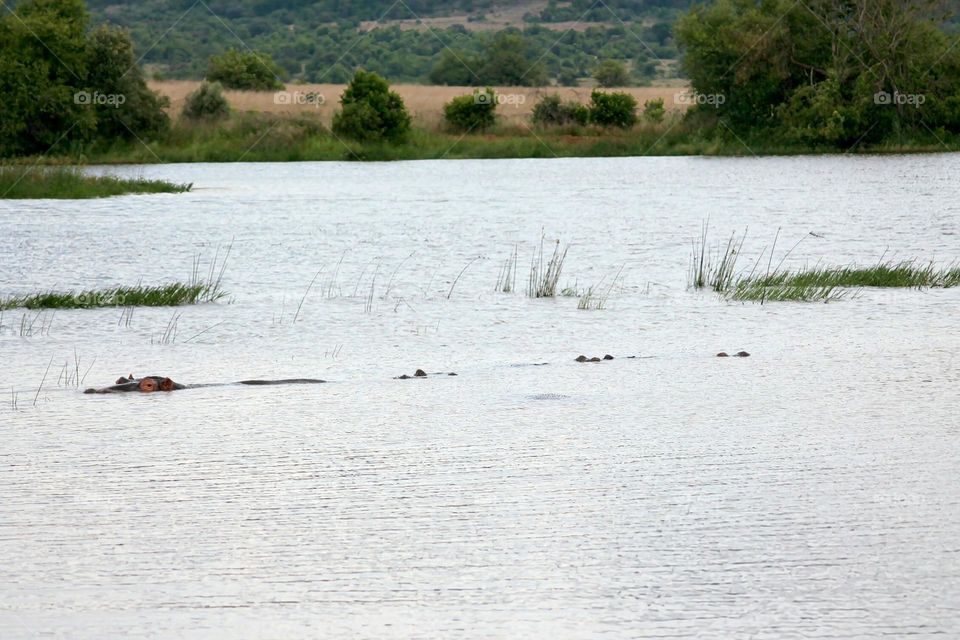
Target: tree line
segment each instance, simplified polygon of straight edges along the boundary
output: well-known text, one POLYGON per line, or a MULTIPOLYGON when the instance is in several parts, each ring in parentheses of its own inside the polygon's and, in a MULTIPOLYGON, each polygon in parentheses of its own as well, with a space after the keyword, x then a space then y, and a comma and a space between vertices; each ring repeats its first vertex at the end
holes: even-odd
POLYGON ((931 137, 945 142, 960 131, 960 51, 943 27, 950 17, 939 0, 808 0, 800 4, 789 0, 718 0, 697 7, 681 18, 676 27, 678 39, 685 50, 684 66, 695 91, 690 118, 708 127, 722 126, 743 136, 808 145, 824 145, 839 148, 931 137))

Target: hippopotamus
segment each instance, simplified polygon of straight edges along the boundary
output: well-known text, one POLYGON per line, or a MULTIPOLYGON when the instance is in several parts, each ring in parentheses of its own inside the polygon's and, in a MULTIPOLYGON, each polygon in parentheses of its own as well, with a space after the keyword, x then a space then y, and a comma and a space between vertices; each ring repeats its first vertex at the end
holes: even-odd
POLYGON ((602 357, 604 358, 596 357, 589 358, 583 355, 578 356, 574 361, 582 363, 587 362, 600 362, 606 360, 612 360, 615 358, 611 355, 608 354, 602 357))
POLYGON ((89 388, 83 392, 87 394, 101 393, 99 394, 122 392, 138 392, 149 393, 159 391, 169 392, 170 391, 186 389, 185 385, 174 382, 171 378, 159 376, 147 376, 137 379, 132 374, 128 377, 119 377, 114 385, 102 388, 89 388))
MULTIPOLYGON (((85 389, 84 394, 100 394, 132 392, 150 393, 160 391, 167 392, 186 389, 219 386, 225 386, 230 383, 197 384, 187 385, 177 383, 168 377, 154 375, 135 378, 132 374, 128 377, 119 377, 115 384, 107 387, 85 389)), ((312 384, 326 383, 326 381, 318 379, 296 378, 294 379, 266 380, 243 380, 236 383, 246 385, 312 384)))
MULTIPOLYGON (((751 355, 745 351, 740 351, 733 355, 736 357, 748 357, 751 355)), ((717 352, 716 357, 730 357, 728 353, 722 351, 718 353, 717 352)))
MULTIPOLYGON (((427 377, 429 375, 421 369, 417 369, 413 375, 409 375, 405 374, 395 377, 394 379, 407 380, 407 379, 427 377)), ((445 375, 451 376, 457 376, 458 374, 450 372, 445 375)), ((435 374, 438 375, 444 375, 442 372, 435 374)))

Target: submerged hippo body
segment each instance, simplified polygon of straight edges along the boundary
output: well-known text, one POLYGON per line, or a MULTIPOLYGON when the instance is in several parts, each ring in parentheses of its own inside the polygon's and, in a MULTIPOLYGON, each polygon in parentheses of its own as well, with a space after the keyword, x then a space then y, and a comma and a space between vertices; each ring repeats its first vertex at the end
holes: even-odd
MULTIPOLYGON (((194 388, 217 386, 224 386, 229 383, 198 384, 186 385, 174 382, 171 378, 159 376, 146 376, 138 379, 132 376, 126 377, 120 377, 114 385, 102 388, 90 388, 85 390, 84 394, 102 394, 132 392, 150 393, 158 391, 166 392, 194 388)), ((235 384, 252 385, 313 384, 325 383, 325 380, 303 378, 267 380, 246 380, 240 381, 235 384)))

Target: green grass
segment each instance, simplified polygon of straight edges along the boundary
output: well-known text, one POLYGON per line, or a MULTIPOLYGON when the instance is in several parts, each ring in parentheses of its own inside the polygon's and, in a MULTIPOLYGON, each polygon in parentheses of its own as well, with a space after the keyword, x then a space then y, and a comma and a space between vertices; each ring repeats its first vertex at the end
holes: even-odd
POLYGON ((785 142, 764 131, 745 138, 737 136, 724 127, 702 125, 673 116, 658 124, 642 123, 628 130, 572 125, 542 128, 518 124, 500 124, 482 133, 453 134, 435 125, 421 123, 413 128, 407 141, 401 144, 359 143, 333 135, 317 113, 282 114, 238 111, 222 122, 194 122, 178 119, 164 136, 148 143, 119 141, 112 143, 102 142, 53 150, 44 157, 19 158, 14 161, 23 164, 137 164, 194 162, 383 161, 431 159, 467 159, 700 155, 713 156, 793 155, 806 154, 939 152, 960 150, 960 138, 939 134, 871 145, 858 145, 850 149, 785 142))
POLYGON ((923 288, 960 286, 960 267, 937 268, 933 263, 921 264, 911 261, 880 263, 870 267, 821 267, 797 271, 776 271, 763 275, 742 277, 721 292, 727 299, 743 301, 834 301, 846 296, 851 289, 866 287, 891 288, 923 288))
POLYGON ((942 269, 936 267, 933 263, 923 264, 912 260, 908 261, 880 263, 871 267, 833 267, 817 268, 794 272, 783 271, 753 278, 752 283, 757 286, 846 287, 892 287, 913 288, 950 287, 960 285, 960 265, 942 269))
POLYGON ((607 129, 591 126, 533 127, 520 124, 500 124, 482 133, 454 134, 430 125, 416 126, 403 144, 360 143, 333 135, 317 114, 301 113, 292 115, 239 111, 222 122, 194 122, 179 119, 162 138, 145 144, 138 142, 94 143, 85 147, 55 150, 43 158, 19 158, 17 163, 68 164, 72 163, 129 164, 208 162, 363 161, 387 161, 433 159, 470 159, 692 155, 731 156, 818 154, 847 152, 860 153, 894 153, 960 150, 957 139, 949 138, 944 146, 932 137, 851 149, 797 145, 762 137, 743 139, 728 133, 724 128, 706 127, 671 118, 659 124, 642 123, 629 130, 607 129))
POLYGON ((111 176, 89 176, 75 168, 63 167, 44 167, 0 166, 0 198, 11 199, 33 199, 44 198, 67 199, 85 199, 130 194, 155 193, 178 193, 188 191, 193 187, 189 184, 176 184, 164 181, 141 179, 128 179, 111 176))
POLYGON ((746 274, 736 275, 737 259, 742 250, 746 233, 739 238, 733 234, 724 247, 709 247, 709 221, 705 221, 698 239, 693 242, 687 285, 695 289, 709 288, 728 300, 764 302, 771 301, 834 301, 846 297, 851 290, 866 287, 911 288, 949 287, 960 286, 960 266, 937 267, 934 263, 921 263, 916 260, 905 260, 897 262, 881 262, 869 267, 846 266, 809 268, 795 271, 780 269, 781 265, 800 243, 796 243, 781 259, 777 266, 773 268, 773 257, 779 237, 779 230, 768 255, 766 271, 758 274, 759 263, 767 252, 766 247, 746 274))
POLYGON ((46 292, 0 299, 0 311, 18 308, 33 309, 71 309, 109 307, 154 307, 187 305, 215 301, 227 295, 216 286, 206 283, 191 284, 174 283, 158 286, 146 286, 120 287, 74 292, 46 292))
POLYGON ((840 300, 848 295, 849 291, 830 286, 804 285, 790 284, 764 285, 748 279, 744 279, 731 286, 731 288, 721 293, 727 300, 761 302, 828 302, 840 300))

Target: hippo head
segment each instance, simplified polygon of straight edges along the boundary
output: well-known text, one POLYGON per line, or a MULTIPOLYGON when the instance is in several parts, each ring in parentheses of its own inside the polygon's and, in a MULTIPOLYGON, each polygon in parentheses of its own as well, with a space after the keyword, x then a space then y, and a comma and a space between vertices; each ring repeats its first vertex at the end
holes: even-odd
POLYGON ((170 392, 178 388, 183 388, 182 386, 178 386, 170 377, 148 376, 138 380, 138 387, 139 391, 147 393, 158 391, 170 392))

